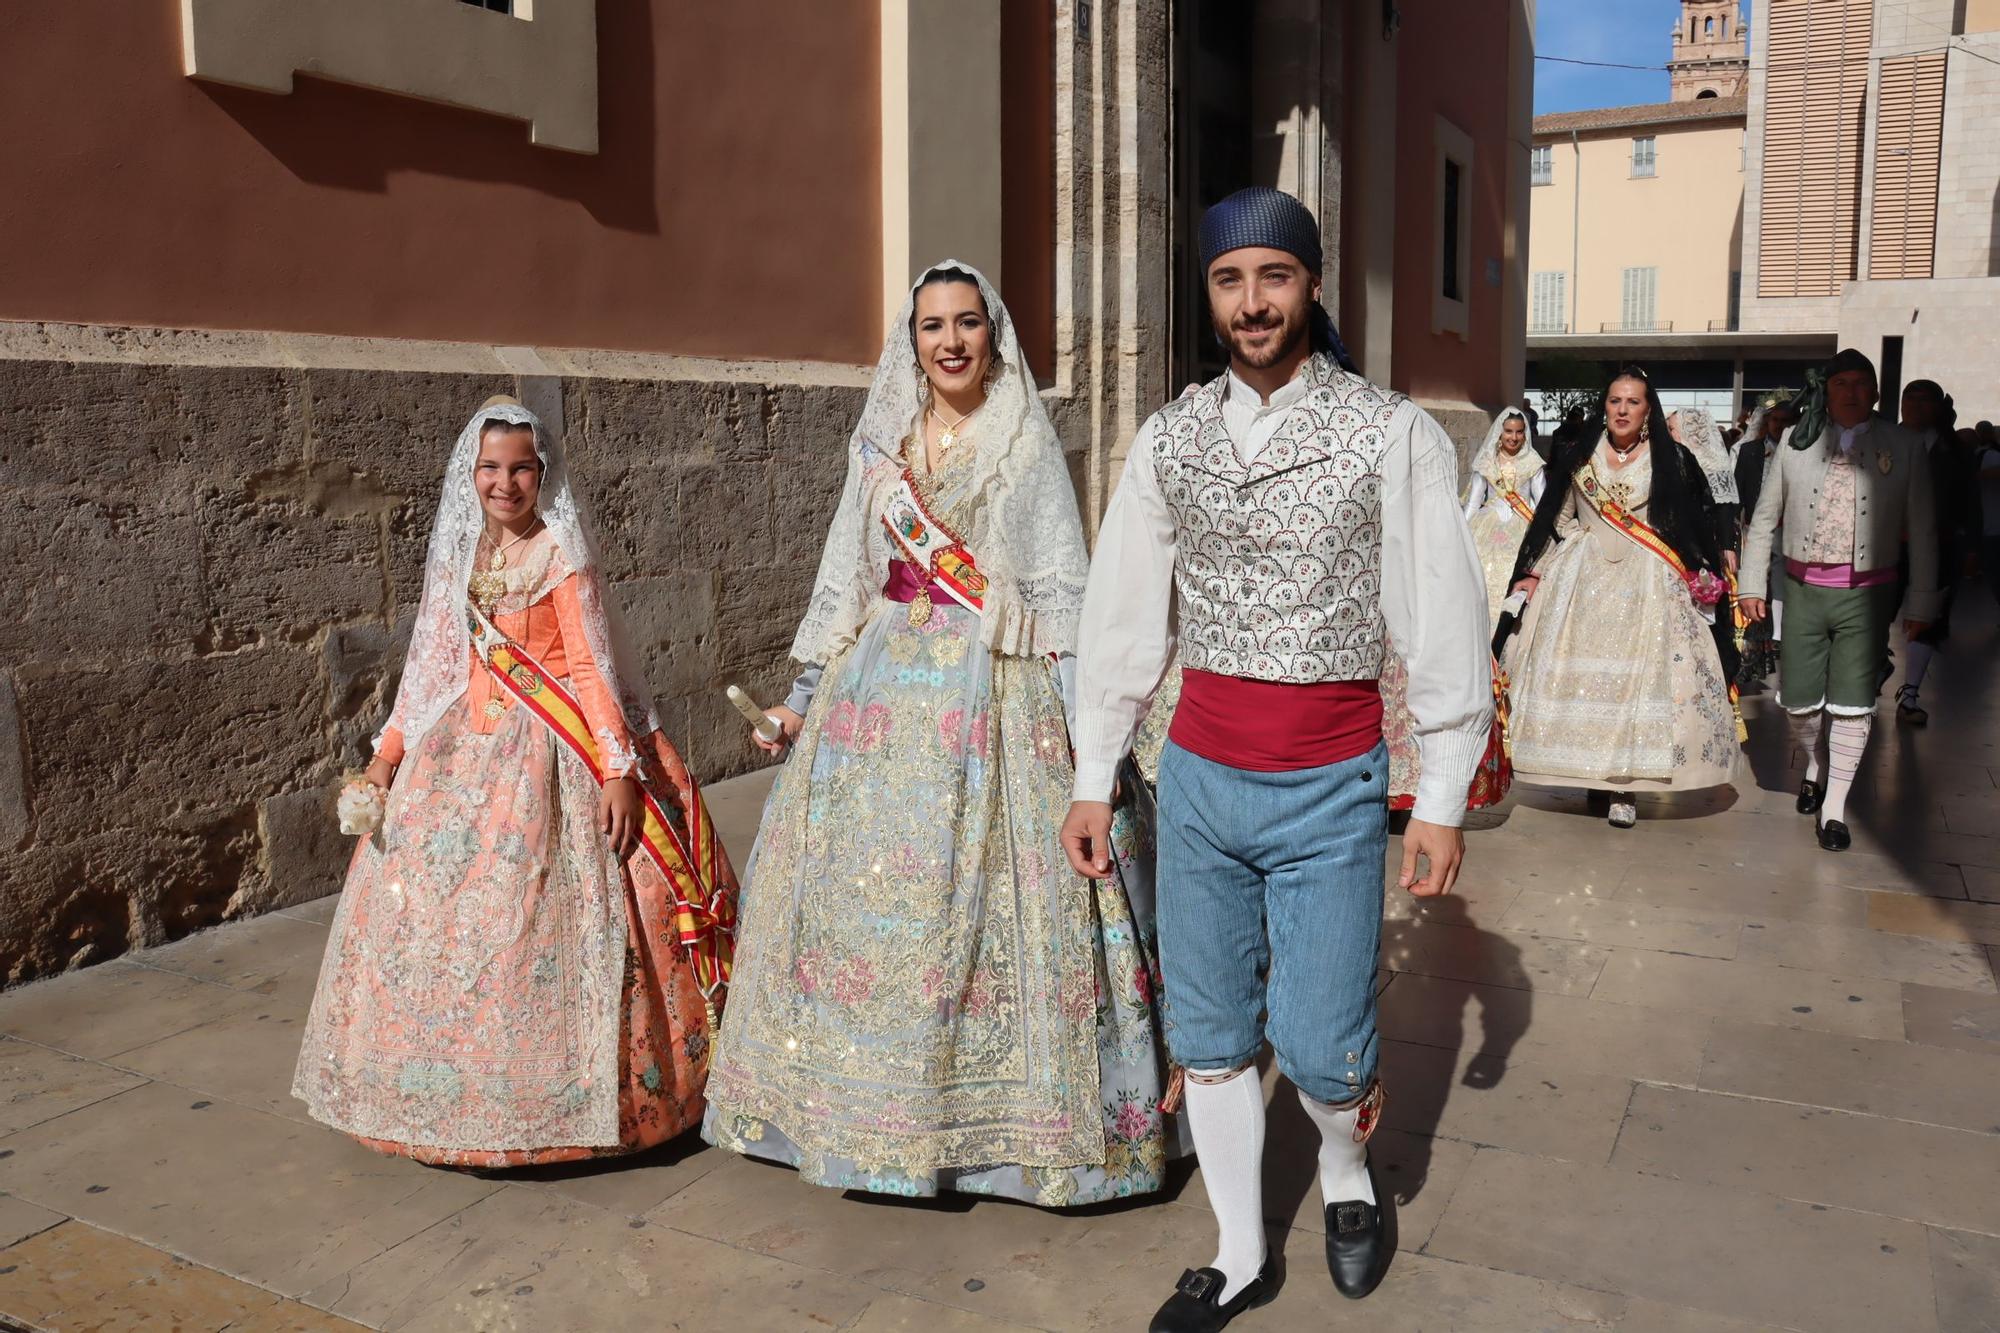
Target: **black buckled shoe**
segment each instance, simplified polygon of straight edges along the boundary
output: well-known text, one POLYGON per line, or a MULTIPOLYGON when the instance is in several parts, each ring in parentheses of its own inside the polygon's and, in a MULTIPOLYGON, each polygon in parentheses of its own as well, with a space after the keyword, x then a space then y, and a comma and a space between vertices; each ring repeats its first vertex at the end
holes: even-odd
POLYGON ((1796 804, 1797 813, 1808 815, 1816 814, 1820 808, 1825 794, 1824 784, 1805 779, 1801 784, 1796 804))
MULTIPOLYGON (((1371 1294, 1385 1277, 1395 1252, 1396 1240, 1393 1208, 1357 1201, 1329 1204, 1325 1211, 1325 1242, 1329 1270, 1336 1287, 1348 1298, 1359 1300, 1371 1294)), ((1377 1181, 1377 1200, 1385 1197, 1377 1181)), ((1371 1163, 1371 1182, 1375 1178, 1371 1163)))
POLYGON ((1831 851, 1846 851, 1851 845, 1851 834, 1844 822, 1839 820, 1831 820, 1816 823, 1817 844, 1823 849, 1831 851))
POLYGON ((1239 1314, 1267 1303, 1276 1296, 1269 1258, 1258 1275, 1226 1303, 1220 1299, 1228 1278, 1219 1270, 1208 1267, 1184 1272, 1173 1294, 1154 1316, 1149 1326, 1149 1333, 1217 1333, 1239 1314))

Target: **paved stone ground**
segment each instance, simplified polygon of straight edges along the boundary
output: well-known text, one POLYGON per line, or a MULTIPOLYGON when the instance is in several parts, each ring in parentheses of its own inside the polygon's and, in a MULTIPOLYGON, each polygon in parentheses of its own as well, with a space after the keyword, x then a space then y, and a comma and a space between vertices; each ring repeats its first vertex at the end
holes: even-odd
MULTIPOLYGON (((1733 795, 1644 805, 1640 828, 1623 834, 1583 816, 1581 798, 1525 792, 1474 830, 1461 894, 1418 911, 1392 895, 1382 1012, 1390 1109, 1378 1151, 1401 1200, 1401 1255, 1384 1289, 1360 1307, 1339 1301, 1323 1269, 1310 1131, 1288 1094, 1274 1100, 1267 1208, 1290 1275, 1279 1301, 1237 1327, 1474 1330, 1994 1330, 2000 1326, 2000 713, 1992 668, 2000 641, 1988 612, 1967 627, 1935 672, 1930 730, 1880 729, 1850 854, 1819 853, 1792 802, 1779 722, 1753 698, 1753 781, 1733 795)), ((989 1200, 917 1205, 840 1196, 686 1141, 623 1164, 485 1177, 379 1158, 307 1120, 286 1090, 333 903, 329 898, 0 996, 0 1313, 26 1327, 63 1329, 888 1330, 1135 1329, 1186 1265, 1207 1259, 1212 1233, 1198 1174, 1183 1166, 1166 1201, 1061 1215, 989 1200)), ((718 815, 740 855, 752 832, 763 787, 754 778, 717 788, 718 815)))

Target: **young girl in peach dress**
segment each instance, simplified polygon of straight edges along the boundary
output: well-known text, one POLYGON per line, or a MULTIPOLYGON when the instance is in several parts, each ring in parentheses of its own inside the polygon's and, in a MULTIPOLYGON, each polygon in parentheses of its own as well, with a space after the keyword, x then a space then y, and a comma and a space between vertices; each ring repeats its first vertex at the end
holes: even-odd
POLYGON ((627 644, 558 442, 520 405, 499 399, 474 414, 453 449, 429 549, 425 586, 398 695, 365 781, 343 795, 343 808, 376 806, 380 825, 356 847, 310 1013, 293 1089, 315 1117, 380 1151, 436 1164, 499 1168, 629 1152, 661 1143, 702 1120, 707 1059, 733 931, 735 879, 684 764, 664 737, 627 644))

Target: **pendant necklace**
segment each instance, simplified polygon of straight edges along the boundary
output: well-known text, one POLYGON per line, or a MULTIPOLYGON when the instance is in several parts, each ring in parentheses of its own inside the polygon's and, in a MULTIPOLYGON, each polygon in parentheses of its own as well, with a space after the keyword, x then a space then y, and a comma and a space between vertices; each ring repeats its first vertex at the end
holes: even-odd
POLYGON ((494 552, 486 570, 475 572, 469 581, 468 592, 482 611, 489 615, 506 591, 506 552, 534 535, 542 525, 539 516, 527 531, 507 543, 497 543, 489 534, 484 539, 494 544, 494 552))
POLYGON ((934 404, 927 407, 930 416, 936 420, 942 429, 937 441, 940 450, 949 451, 961 440, 958 431, 980 408, 975 407, 972 411, 964 414, 955 422, 947 422, 934 404))

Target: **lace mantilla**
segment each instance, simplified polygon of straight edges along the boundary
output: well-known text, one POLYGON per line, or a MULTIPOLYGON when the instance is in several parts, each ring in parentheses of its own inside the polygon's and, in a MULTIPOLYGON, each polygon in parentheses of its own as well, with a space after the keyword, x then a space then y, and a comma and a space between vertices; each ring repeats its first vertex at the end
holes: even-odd
MULTIPOLYGON (((496 404, 477 411, 460 433, 449 458, 426 561, 425 583, 390 724, 402 731, 407 746, 413 748, 467 687, 471 648, 464 602, 486 522, 473 483, 481 432, 490 421, 531 427, 543 468, 537 509, 560 558, 543 567, 545 581, 564 563, 574 574, 588 648, 636 740, 661 728, 624 628, 607 594, 599 552, 582 505, 570 485, 563 447, 532 412, 516 404, 496 404)), ((532 556, 523 560, 523 573, 535 569, 532 556)))
MULTIPOLYGON (((997 375, 963 450, 972 450, 974 471, 960 531, 989 583, 979 640, 992 651, 1017 656, 1074 652, 1088 568, 1079 510, 1059 440, 1040 400, 1009 314, 992 285, 969 265, 949 259, 933 267, 962 269, 975 277, 991 319, 997 375)), ((850 439, 849 468, 828 535, 811 600, 791 652, 800 662, 823 662, 855 640, 879 598, 893 556, 879 519, 900 473, 901 443, 918 425, 923 379, 910 329, 915 287, 891 327, 862 415, 850 439)))

